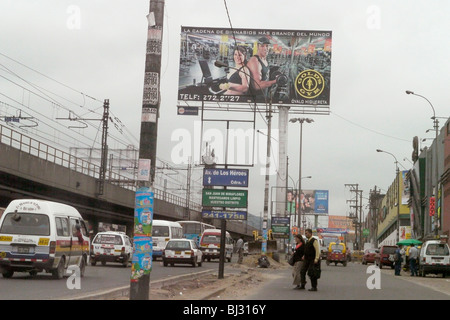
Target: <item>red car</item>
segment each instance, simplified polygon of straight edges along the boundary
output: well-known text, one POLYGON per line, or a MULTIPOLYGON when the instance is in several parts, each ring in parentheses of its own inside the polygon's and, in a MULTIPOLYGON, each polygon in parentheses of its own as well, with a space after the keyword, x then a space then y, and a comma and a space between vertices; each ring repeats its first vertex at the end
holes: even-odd
POLYGON ((377 249, 373 248, 369 249, 366 249, 363 256, 362 260, 362 264, 375 263, 375 258, 377 249))
POLYGON ((380 269, 384 266, 390 266, 393 270, 394 268, 394 259, 393 259, 397 246, 381 246, 377 251, 377 253, 375 257, 375 263, 380 269))

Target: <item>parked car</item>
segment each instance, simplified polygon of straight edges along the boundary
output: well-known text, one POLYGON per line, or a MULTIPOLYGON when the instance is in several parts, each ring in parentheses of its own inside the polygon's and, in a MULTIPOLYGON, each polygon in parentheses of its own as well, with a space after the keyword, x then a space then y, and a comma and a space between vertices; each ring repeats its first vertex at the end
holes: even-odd
POLYGON ((375 263, 375 259, 377 252, 377 248, 376 250, 375 248, 365 249, 364 254, 362 260, 362 264, 368 265, 366 264, 370 263, 375 263))
POLYGON ((124 232, 107 231, 109 232, 99 232, 95 237, 92 242, 91 247, 91 255, 90 262, 92 266, 96 265, 97 261, 100 261, 104 266, 108 262, 116 262, 121 263, 125 268, 132 259, 133 249, 130 239, 124 232))
POLYGON ((384 266, 390 266, 393 270, 394 266, 394 256, 395 252, 398 247, 396 246, 390 246, 384 245, 386 246, 381 246, 377 251, 375 257, 375 263, 380 269, 384 266))
POLYGON ((450 275, 450 250, 448 244, 444 242, 437 240, 431 240, 424 243, 420 251, 419 260, 418 271, 419 275, 424 277, 430 273, 437 274, 441 274, 444 279, 446 275, 450 275))
POLYGON ((194 267, 202 265, 202 252, 199 248, 194 240, 190 239, 173 239, 169 240, 163 252, 162 258, 163 260, 163 264, 166 268, 169 264, 173 266, 177 263, 190 264, 194 267))

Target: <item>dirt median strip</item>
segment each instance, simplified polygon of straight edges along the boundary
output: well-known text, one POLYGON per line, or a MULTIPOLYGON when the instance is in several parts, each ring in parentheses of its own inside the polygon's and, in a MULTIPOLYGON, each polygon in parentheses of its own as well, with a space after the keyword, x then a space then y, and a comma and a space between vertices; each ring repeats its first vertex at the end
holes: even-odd
MULTIPOLYGON (((126 286, 118 287, 111 289, 97 291, 92 293, 88 293, 76 296, 64 297, 56 300, 107 300, 119 297, 129 297, 130 284, 126 286)), ((150 287, 154 289, 159 289, 168 286, 172 285, 178 282, 193 279, 202 276, 217 273, 217 270, 208 270, 199 272, 186 274, 153 281, 150 281, 150 287)))

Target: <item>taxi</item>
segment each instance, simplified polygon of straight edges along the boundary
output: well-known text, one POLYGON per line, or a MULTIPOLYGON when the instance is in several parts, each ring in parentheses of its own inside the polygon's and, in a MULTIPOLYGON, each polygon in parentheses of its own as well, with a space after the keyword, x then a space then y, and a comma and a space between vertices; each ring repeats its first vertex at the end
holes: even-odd
POLYGON ((170 265, 174 267, 175 263, 190 264, 194 267, 198 266, 201 267, 202 265, 202 252, 199 248, 194 240, 188 239, 173 239, 169 240, 163 252, 162 258, 164 267, 170 265))
POLYGON ((133 248, 130 240, 128 236, 123 232, 107 231, 109 232, 99 232, 95 237, 92 242, 91 247, 91 252, 90 261, 92 266, 96 265, 97 261, 100 261, 104 266, 108 262, 116 262, 120 263, 125 267, 127 267, 129 261, 130 263, 132 258, 133 252, 133 248))

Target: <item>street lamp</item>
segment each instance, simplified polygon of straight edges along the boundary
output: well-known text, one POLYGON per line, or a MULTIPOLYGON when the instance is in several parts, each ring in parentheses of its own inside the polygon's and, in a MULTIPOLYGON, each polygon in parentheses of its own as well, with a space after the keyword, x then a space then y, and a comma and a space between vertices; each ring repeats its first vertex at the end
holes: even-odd
MULTIPOLYGON (((406 94, 411 94, 417 96, 418 96, 426 100, 430 105, 433 111, 433 117, 430 119, 433 119, 434 126, 435 132, 435 176, 436 182, 435 180, 436 185, 434 191, 434 195, 437 201, 438 193, 439 178, 438 167, 438 133, 439 127, 438 120, 436 116, 435 110, 431 102, 425 97, 421 95, 415 93, 409 90, 406 90, 406 94)), ((435 235, 439 234, 438 233, 438 217, 435 217, 434 222, 435 230, 435 235)))
POLYGON ((391 155, 395 159, 396 169, 397 189, 397 234, 396 238, 398 244, 399 241, 400 229, 400 183, 398 162, 396 158, 392 153, 385 151, 384 151, 380 149, 375 150, 378 152, 383 152, 391 155))
POLYGON ((301 197, 300 199, 301 193, 301 176, 302 148, 302 127, 304 122, 309 123, 315 122, 313 121, 315 120, 308 118, 293 118, 289 120, 289 121, 293 123, 299 122, 300 126, 300 141, 299 162, 299 186, 298 190, 299 194, 299 198, 300 204, 299 202, 298 221, 298 225, 300 231, 301 229, 301 224, 300 226, 301 220, 301 197))

